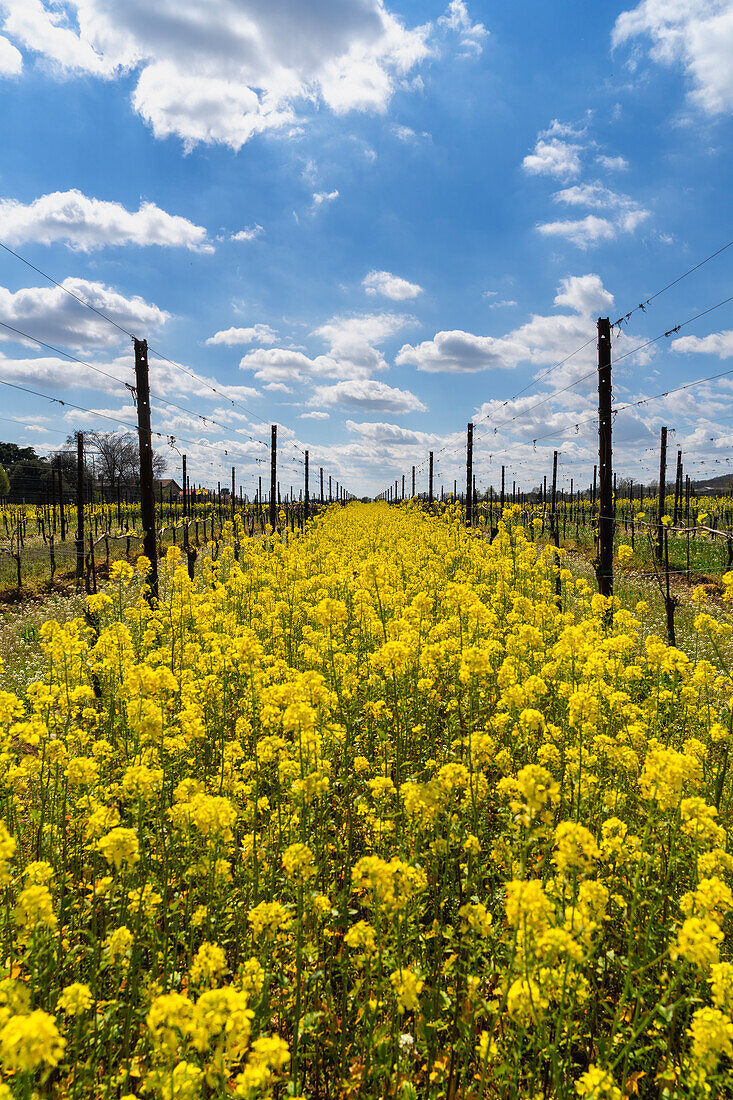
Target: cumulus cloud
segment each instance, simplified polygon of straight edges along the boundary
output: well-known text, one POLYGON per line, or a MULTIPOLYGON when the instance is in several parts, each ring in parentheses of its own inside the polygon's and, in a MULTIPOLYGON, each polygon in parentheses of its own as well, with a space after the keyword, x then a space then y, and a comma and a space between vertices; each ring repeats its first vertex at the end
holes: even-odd
POLYGON ((270 345, 276 342, 279 334, 268 325, 260 323, 247 327, 232 327, 228 329, 218 331, 204 342, 208 345, 223 345, 229 347, 257 343, 261 345, 270 345))
POLYGON ((322 385, 317 387, 311 404, 323 406, 335 406, 357 409, 368 412, 390 412, 395 415, 427 411, 426 405, 412 392, 391 387, 381 381, 368 379, 340 381, 333 385, 322 385))
POLYGON ((563 237, 581 248, 586 248, 605 240, 615 239, 619 233, 632 233, 648 218, 650 212, 629 196, 612 190, 597 182, 569 186, 553 194, 554 202, 570 206, 594 207, 601 213, 590 214, 581 219, 559 220, 538 225, 537 230, 545 236, 563 237))
POLYGON ((327 420, 330 419, 330 414, 324 411, 313 410, 315 411, 303 413, 299 415, 299 419, 327 420))
MULTIPOLYGON (((119 345, 121 333, 101 317, 82 306, 60 288, 66 289, 113 320, 123 328, 141 336, 162 326, 170 316, 166 312, 136 296, 129 298, 99 282, 69 277, 58 287, 27 287, 14 292, 0 286, 0 313, 6 322, 48 343, 62 343, 65 347, 85 348, 119 345)), ((18 339, 5 330, 0 330, 0 339, 18 339)))
MULTIPOLYGON (((101 392, 118 397, 130 395, 127 387, 135 384, 134 361, 132 351, 111 356, 90 350, 86 355, 88 363, 78 363, 62 358, 42 353, 35 357, 19 357, 0 355, 0 378, 40 389, 81 389, 101 392)), ((259 391, 252 387, 221 384, 218 380, 194 371, 190 365, 178 364, 150 356, 150 385, 153 398, 179 395, 184 398, 195 398, 199 403, 195 412, 203 412, 202 401, 217 402, 225 398, 233 401, 249 400, 260 396, 259 391)), ((217 420, 243 419, 240 414, 227 407, 213 410, 210 415, 217 420)), ((193 411, 190 415, 199 420, 193 411)))
POLYGON ((627 171, 629 167, 628 161, 622 156, 610 156, 601 154, 596 157, 596 161, 600 166, 608 171, 627 171))
POLYGON ((0 75, 7 76, 15 76, 20 74, 23 66, 21 52, 6 38, 0 35, 0 75))
POLYGON ((733 7, 725 0, 692 0, 688 4, 676 0, 645 0, 637 6, 618 15, 612 34, 612 43, 615 47, 642 37, 651 41, 650 57, 662 65, 682 65, 690 83, 692 101, 707 114, 723 113, 733 108, 733 7))
POLYGON ((254 240, 259 237, 265 232, 262 226, 258 224, 254 224, 254 225, 246 227, 231 236, 230 240, 241 242, 248 242, 254 240))
POLYGON ((400 301, 415 298, 422 293, 422 287, 417 284, 408 281, 387 271, 372 270, 366 276, 362 282, 367 294, 372 295, 378 294, 396 301, 400 301))
POLYGON ((604 288, 599 275, 589 274, 562 279, 554 301, 555 306, 569 308, 572 312, 547 315, 533 315, 529 321, 502 337, 482 336, 460 330, 438 332, 433 338, 414 346, 405 343, 394 360, 399 365, 411 364, 426 372, 472 373, 492 369, 512 369, 521 362, 544 364, 561 358, 577 344, 581 344, 588 338, 589 322, 595 312, 609 309, 613 304, 613 296, 604 288))
POLYGON ((63 76, 87 74, 110 80, 133 74, 132 105, 158 137, 179 136, 189 147, 198 142, 220 142, 237 149, 257 133, 296 123, 296 107, 317 100, 338 114, 352 110, 384 111, 399 83, 430 54, 430 26, 408 28, 378 0, 313 0, 297 6, 296 19, 292 0, 223 0, 203 6, 195 0, 163 0, 161 4, 113 3, 109 0, 3 0, 5 33, 21 48, 41 55, 47 67, 63 76))
POLYGON ((286 384, 302 384, 317 376, 341 379, 368 379, 374 372, 388 370, 388 365, 378 346, 413 320, 404 314, 378 313, 346 316, 336 315, 310 334, 326 343, 328 352, 311 358, 300 350, 291 348, 270 348, 253 350, 241 359, 240 369, 254 371, 256 380, 286 384))
POLYGON ((716 355, 720 360, 733 356, 733 330, 726 330, 703 337, 693 336, 685 336, 673 340, 671 346, 674 351, 680 353, 696 353, 716 355))
POLYGON ((169 214, 150 201, 142 203, 137 211, 129 210, 119 203, 88 197, 78 189, 44 195, 26 204, 10 199, 0 200, 0 235, 10 244, 33 242, 48 244, 61 241, 76 251, 87 252, 105 247, 122 245, 182 247, 198 251, 213 251, 205 229, 183 217, 169 214))
POLYGON ((590 215, 580 219, 568 219, 539 224, 536 229, 544 236, 562 237, 581 248, 586 248, 605 240, 613 240, 617 234, 616 228, 608 219, 590 215))
POLYGON ((439 437, 429 433, 407 429, 401 426, 387 422, 358 422, 346 420, 346 429, 372 444, 403 447, 435 442, 439 437))
POLYGON ((335 201, 339 196, 339 191, 336 189, 330 192, 321 191, 313 193, 313 203, 315 207, 318 207, 335 201))
POLYGON ((492 310, 499 308, 503 308, 514 307, 518 304, 516 300, 508 299, 503 299, 489 304, 489 309, 492 310))
POLYGON ((539 137, 535 145, 534 151, 524 157, 522 164, 523 169, 529 174, 536 175, 549 175, 561 179, 566 179, 577 177, 581 170, 580 154, 582 148, 579 144, 555 138, 548 138, 539 137))
POLYGON ((340 366, 335 373, 342 378, 367 378, 374 372, 388 369, 387 363, 378 348, 386 340, 408 325, 414 323, 412 318, 403 314, 381 312, 334 317, 314 331, 313 335, 322 338, 328 345, 328 356, 340 366))
POLYGON ((457 34, 464 56, 477 56, 481 54, 485 40, 490 36, 484 24, 472 21, 466 5, 465 0, 451 0, 445 14, 438 19, 438 25, 457 34))

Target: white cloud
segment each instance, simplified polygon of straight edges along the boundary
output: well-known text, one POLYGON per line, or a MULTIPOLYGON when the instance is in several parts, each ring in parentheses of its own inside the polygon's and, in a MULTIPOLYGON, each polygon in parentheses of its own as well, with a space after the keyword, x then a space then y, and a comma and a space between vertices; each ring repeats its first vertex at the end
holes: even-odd
POLYGON ((595 160, 601 167, 609 171, 627 171, 629 167, 628 161, 622 156, 616 156, 598 155, 595 160))
POLYGON ((323 355, 313 360, 303 353, 292 349, 280 348, 261 348, 249 352, 240 360, 239 369, 253 371, 256 379, 264 383, 279 383, 284 387, 283 392, 289 392, 288 384, 302 384, 314 376, 328 376, 335 372, 336 364, 323 355))
MULTIPOLYGON (((100 392, 117 397, 129 397, 128 385, 135 386, 134 356, 131 350, 108 359, 92 351, 85 353, 90 366, 42 353, 33 358, 17 358, 0 354, 0 378, 40 389, 81 389, 100 392)), ((196 399, 196 408, 188 414, 194 427, 201 428, 201 422, 196 414, 209 415, 201 401, 217 402, 226 399, 233 401, 249 400, 260 396, 259 391, 252 387, 223 385, 216 379, 197 373, 188 365, 176 364, 150 355, 150 386, 154 404, 154 429, 160 430, 161 407, 156 404, 157 398, 177 396, 185 400, 196 399)), ((218 420, 245 419, 229 406, 213 409, 210 416, 218 420)))
POLYGON ((7 76, 15 76, 20 74, 23 66, 22 55, 10 42, 7 38, 0 36, 0 75, 7 76))
POLYGON ((477 56, 481 54, 484 42, 490 34, 482 23, 473 23, 464 0, 450 0, 446 13, 438 19, 438 24, 457 34, 465 56, 477 56))
POLYGON ((339 196, 339 190, 334 190, 330 192, 315 192, 313 195, 313 203, 316 207, 335 201, 339 196))
POLYGON ((498 308, 513 307, 518 304, 516 300, 504 299, 494 302, 490 303, 489 307, 490 311, 498 308))
POLYGON ((598 217, 594 215, 588 215, 584 218, 576 220, 562 220, 540 224, 536 228, 542 235, 562 237, 581 248, 586 248, 601 241, 614 239, 618 233, 615 227, 608 219, 598 217))
POLYGON ((674 351, 680 353, 692 353, 711 354, 723 359, 733 356, 733 330, 726 330, 703 337, 685 336, 673 340, 671 346, 674 351))
POLYGON ((288 394, 292 394, 293 392, 292 388, 281 382, 270 382, 261 387, 265 390, 271 392, 282 392, 288 394))
POLYGON ((643 36, 651 39, 650 57, 656 62, 667 65, 682 64, 692 86, 692 100, 709 115, 733 109, 733 6, 726 0, 644 0, 638 6, 618 16, 612 34, 613 47, 643 36))
POLYGON ((374 372, 388 370, 388 364, 377 346, 411 322, 412 318, 401 314, 380 313, 349 316, 335 316, 311 334, 328 344, 328 353, 311 358, 301 351, 291 348, 270 348, 250 351, 240 362, 240 369, 254 371, 258 381, 300 384, 315 377, 328 377, 342 379, 366 379, 374 372))
POLYGON ((80 388, 97 390, 122 396, 125 392, 124 381, 134 386, 134 366, 131 355, 126 362, 95 362, 94 365, 105 371, 105 375, 99 374, 83 366, 58 357, 42 354, 35 358, 23 358, 7 357, 0 353, 0 378, 32 388, 44 389, 48 388, 59 389, 80 388), (117 383, 104 375, 115 376, 121 380, 117 383))
POLYGON ((555 221, 538 225, 537 230, 544 235, 563 237, 584 249, 605 240, 615 239, 620 232, 632 233, 651 213, 629 196, 615 192, 598 182, 570 186, 553 194, 554 202, 572 206, 583 206, 594 207, 604 215, 591 214, 582 219, 555 221))
POLYGON ((393 388, 380 381, 368 379, 340 381, 334 385, 323 385, 317 387, 311 403, 315 405, 338 406, 374 412, 390 412, 394 415, 428 411, 426 407, 418 397, 410 391, 393 388))
POLYGON ((259 237, 265 232, 262 226, 258 224, 254 224, 254 225, 246 227, 231 236, 230 240, 241 242, 248 242, 254 240, 259 237))
POLYGON ((581 170, 580 155, 582 147, 576 143, 572 143, 555 138, 547 140, 540 137, 537 141, 533 152, 524 157, 522 165, 527 173, 535 175, 549 175, 561 179, 565 179, 578 176, 581 170))
POLYGON ((422 291, 422 287, 386 271, 371 270, 362 282, 367 294, 372 295, 379 294, 392 300, 399 301, 416 298, 422 291))
POLYGON ((359 436, 370 444, 402 447, 406 446, 419 445, 436 441, 439 437, 431 434, 404 428, 398 425, 386 422, 357 422, 347 419, 346 424, 347 430, 359 436))
POLYGON ((189 147, 198 142, 222 142, 236 149, 257 133, 296 123, 296 106, 319 100, 337 113, 353 110, 384 111, 399 82, 430 54, 428 26, 408 29, 378 0, 311 0, 294 8, 292 0, 223 0, 203 6, 195 0, 162 0, 161 4, 117 3, 104 0, 3 0, 5 31, 20 47, 40 54, 47 65, 60 75, 89 74, 100 78, 119 79, 131 72, 137 81, 132 94, 133 107, 151 127, 156 137, 179 136, 189 147))
MULTIPOLYGON (((49 343, 62 343, 65 347, 80 348, 110 346, 120 344, 121 333, 106 321, 78 303, 59 287, 27 287, 14 292, 0 286, 0 314, 7 323, 49 343)), ((136 296, 129 298, 99 282, 69 277, 61 285, 127 330, 141 336, 161 327, 169 317, 166 312, 136 296)), ((0 339, 18 339, 0 328, 0 339)))
POLYGON ((314 331, 313 335, 322 338, 328 345, 328 356, 339 364, 339 369, 334 373, 341 378, 367 378, 375 371, 382 371, 388 368, 383 356, 377 349, 382 343, 408 325, 414 323, 412 318, 406 315, 384 312, 373 314, 358 314, 350 316, 335 316, 314 331))
POLYGON ((269 345, 275 343, 278 337, 278 333, 266 324, 258 323, 249 327, 232 327, 228 329, 219 331, 205 341, 206 345, 223 345, 229 347, 257 343, 261 345, 269 345))
POLYGON ((27 204, 11 199, 0 200, 0 235, 10 244, 37 242, 47 245, 56 242, 63 242, 76 251, 86 252, 105 247, 129 244, 138 246, 159 245, 170 247, 182 247, 198 251, 213 251, 205 229, 178 215, 171 215, 153 203, 143 201, 137 211, 130 211, 119 203, 91 198, 75 189, 64 192, 55 192, 44 195, 27 204))
MULTIPOLYGON (((563 279, 554 301, 555 306, 570 308, 571 314, 533 315, 530 321, 502 337, 482 336, 460 330, 438 332, 432 339, 414 346, 405 344, 394 359, 398 365, 411 364, 426 372, 472 373, 492 369, 512 369, 520 362, 528 361, 537 364, 545 364, 561 358, 587 339, 593 313, 613 306, 613 296, 604 288, 599 275, 590 274, 563 279)), ((587 363, 587 359, 580 358, 574 365, 587 363)))
POLYGON ((605 289, 600 276, 593 274, 588 274, 583 276, 574 276, 561 279, 559 288, 553 302, 557 306, 566 306, 581 316, 592 316, 597 313, 611 309, 614 303, 614 295, 605 289))
POLYGON ((330 419, 330 414, 324 411, 317 411, 307 412, 299 415, 299 419, 326 420, 330 419))

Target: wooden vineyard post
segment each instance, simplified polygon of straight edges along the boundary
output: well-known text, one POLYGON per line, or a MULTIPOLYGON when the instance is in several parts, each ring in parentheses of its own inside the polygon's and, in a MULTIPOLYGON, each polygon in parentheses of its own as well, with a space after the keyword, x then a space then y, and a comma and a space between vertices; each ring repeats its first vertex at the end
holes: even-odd
POLYGON ((505 466, 502 465, 501 470, 501 483, 500 506, 500 519, 503 514, 505 502, 505 466))
POLYGON ((309 450, 305 449, 304 494, 304 517, 306 523, 309 518, 309 450))
POLYGON ((678 522, 681 496, 682 486, 682 451, 678 449, 675 487, 674 500, 673 524, 676 528, 678 522))
POLYGON ((232 521, 234 524, 235 514, 235 466, 232 466, 231 471, 231 515, 232 521))
POLYGON ((150 591, 149 597, 151 601, 158 598, 157 540, 155 525, 155 503, 153 479, 153 462, 150 408, 148 357, 147 341, 134 339, 135 360, 140 468, 141 513, 143 531, 143 550, 150 563, 150 573, 148 579, 150 591))
POLYGON ((429 451, 429 475, 428 498, 428 503, 433 504, 433 468, 434 456, 433 451, 429 451))
POLYGON ((609 318, 599 318, 597 323, 598 329, 598 384, 599 406, 599 458, 600 492, 598 528, 599 536, 599 550, 596 569, 600 594, 607 597, 613 595, 613 546, 614 530, 613 507, 612 440, 611 336, 609 318))
POLYGON ((56 530, 56 481, 53 467, 51 467, 50 487, 51 493, 51 534, 55 536, 56 530))
POLYGON ((277 425, 273 424, 271 427, 270 486, 269 519, 270 525, 274 531, 277 525, 277 425))
POLYGON ((64 502, 63 489, 63 478, 61 461, 61 457, 59 454, 57 462, 59 489, 59 507, 60 513, 61 541, 64 542, 66 535, 66 528, 64 502))
POLYGON ((472 474, 473 462, 473 425, 470 421, 467 425, 466 477, 466 524, 468 527, 472 526, 473 520, 473 478, 472 474))
POLYGON ((76 589, 79 590, 81 585, 84 571, 84 474, 83 470, 84 460, 84 438, 82 432, 76 432, 77 446, 77 474, 76 495, 77 517, 76 552, 76 589))
MULTIPOLYGON (((553 467, 551 497, 551 532, 556 549, 559 548, 559 529, 557 519, 556 505, 557 499, 557 475, 558 453, 555 449, 553 453, 553 467)), ((558 605, 561 606, 561 593, 562 591, 560 573, 560 560, 559 555, 556 551, 555 558, 555 589, 558 605)))
POLYGON ((664 511, 666 492, 666 461, 667 439, 667 426, 661 427, 660 452, 660 461, 658 507, 657 542, 656 552, 658 560, 662 563, 664 554, 664 526, 662 522, 664 511))

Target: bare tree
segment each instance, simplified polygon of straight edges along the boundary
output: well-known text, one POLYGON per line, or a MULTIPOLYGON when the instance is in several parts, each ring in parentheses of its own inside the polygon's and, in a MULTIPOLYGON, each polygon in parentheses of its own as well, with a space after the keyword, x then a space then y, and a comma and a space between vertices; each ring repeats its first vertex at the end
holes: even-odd
MULTIPOLYGON (((139 485, 140 464, 138 442, 134 433, 126 433, 91 431, 85 433, 85 453, 87 466, 93 468, 95 475, 111 486, 133 489, 139 485)), ((153 472, 155 477, 159 478, 165 473, 166 465, 165 458, 156 452, 153 457, 153 472)), ((75 437, 68 437, 67 446, 74 442, 75 437)))

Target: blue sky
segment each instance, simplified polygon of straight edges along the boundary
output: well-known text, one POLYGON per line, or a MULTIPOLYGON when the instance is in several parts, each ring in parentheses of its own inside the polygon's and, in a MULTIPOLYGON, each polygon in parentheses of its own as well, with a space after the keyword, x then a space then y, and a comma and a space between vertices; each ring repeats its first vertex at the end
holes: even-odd
MULTIPOLYGON (((281 425, 283 490, 302 483, 302 451, 355 492, 376 492, 417 464, 419 488, 428 450, 435 450, 437 485, 462 477, 465 422, 475 420, 477 484, 497 484, 500 466, 527 488, 548 471, 558 448, 562 483, 585 484, 595 460, 595 317, 624 314, 732 238, 730 210, 733 10, 730 0, 644 0, 642 4, 427 2, 342 0, 217 0, 206 9, 190 0, 85 0, 0 0, 0 98, 4 124, 0 179, 0 240, 173 362, 151 356, 153 427, 175 440, 161 445, 174 475, 184 451, 197 482, 228 481, 231 463, 249 493, 261 471, 270 421, 281 425)), ((660 424, 668 424, 693 476, 726 472, 733 439, 733 311, 730 303, 633 355, 635 348, 732 294, 733 247, 640 310, 614 336, 614 397, 622 405, 730 368, 732 375, 618 413, 614 426, 618 475, 652 477, 660 424)), ((133 379, 130 339, 6 252, 0 252, 0 320, 100 368, 102 375, 0 330, 0 378, 105 414, 108 420, 5 387, 2 436, 47 452, 78 426, 119 431, 135 414, 125 382, 133 379)))

